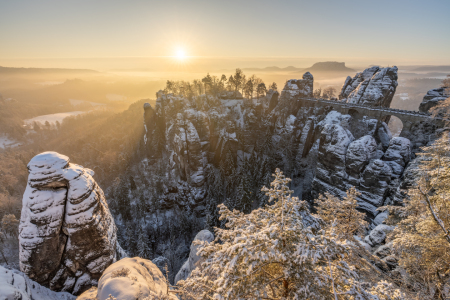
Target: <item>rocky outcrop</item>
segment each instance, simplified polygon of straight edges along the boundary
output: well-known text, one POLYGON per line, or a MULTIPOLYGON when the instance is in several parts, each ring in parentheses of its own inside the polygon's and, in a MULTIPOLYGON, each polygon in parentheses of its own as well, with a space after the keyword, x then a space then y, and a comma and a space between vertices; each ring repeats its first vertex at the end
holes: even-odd
POLYGON ((27 187, 23 197, 23 205, 19 230, 20 256, 20 270, 37 282, 56 291, 66 291, 75 294, 79 294, 92 285, 96 284, 102 273, 108 266, 116 260, 116 227, 107 205, 103 192, 93 178, 93 171, 69 162, 69 158, 55 152, 44 152, 34 157, 28 164, 29 175, 27 187))
POLYGON ((269 112, 273 110, 276 106, 278 103, 279 94, 278 91, 270 89, 267 93, 266 96, 266 97, 268 104, 268 110, 269 112))
POLYGON ((352 103, 363 104, 371 106, 377 106, 390 107, 396 88, 398 84, 397 67, 392 67, 382 68, 375 66, 356 74, 352 79, 350 76, 346 79, 339 95, 339 99, 345 102, 352 103))
POLYGON ((427 92, 419 106, 419 111, 424 112, 429 112, 431 108, 435 107, 436 106, 441 102, 445 100, 450 97, 450 87, 442 87, 440 88, 432 89, 427 92))
POLYGON ((98 288, 92 288, 78 297, 77 300, 107 300, 111 296, 118 300, 133 300, 156 299, 169 299, 178 300, 174 294, 168 293, 168 286, 165 278, 157 266, 148 260, 137 257, 132 258, 125 258, 109 266, 104 272, 98 283, 98 288))
POLYGON ((75 300, 75 296, 65 292, 55 292, 45 287, 30 279, 22 273, 16 270, 8 270, 1 266, 0 267, 0 299, 3 300, 69 300, 75 300))
POLYGON ((369 217, 373 219, 379 213, 376 209, 384 204, 386 200, 395 191, 398 181, 411 157, 411 148, 409 139, 401 137, 390 138, 391 136, 388 127, 383 123, 379 124, 377 129, 373 128, 371 120, 364 119, 357 122, 349 115, 343 115, 332 110, 317 126, 319 142, 317 160, 314 171, 315 176, 312 182, 312 198, 316 200, 319 195, 328 192, 339 197, 345 196, 345 192, 353 186, 360 192, 358 203, 360 208, 368 213, 369 217), (366 133, 355 141, 352 132, 366 133))
POLYGON ((192 185, 198 187, 202 185, 204 181, 203 166, 202 157, 203 159, 201 141, 197 130, 191 122, 180 113, 178 113, 176 121, 168 131, 168 136, 167 140, 172 142, 173 155, 172 155, 171 159, 181 172, 180 171, 181 178, 185 180, 192 185))
POLYGON ((313 97, 313 85, 314 79, 312 73, 306 72, 301 79, 291 79, 287 81, 281 93, 281 97, 287 99, 291 99, 298 96, 305 97, 313 97))
POLYGON ((201 257, 197 255, 197 253, 199 246, 194 243, 196 241, 201 241, 212 242, 214 239, 214 235, 210 231, 206 230, 201 230, 196 236, 190 247, 190 252, 189 257, 183 265, 177 274, 174 281, 175 285, 179 280, 185 280, 190 274, 194 268, 198 266, 200 261, 201 257))

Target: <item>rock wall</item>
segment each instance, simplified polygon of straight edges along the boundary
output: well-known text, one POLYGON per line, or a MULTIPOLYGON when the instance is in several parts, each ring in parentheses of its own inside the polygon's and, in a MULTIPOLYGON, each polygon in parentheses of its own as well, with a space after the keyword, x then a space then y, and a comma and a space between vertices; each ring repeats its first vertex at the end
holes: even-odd
POLYGON ((377 106, 390 107, 398 82, 397 67, 392 67, 382 68, 375 66, 367 69, 362 72, 358 73, 352 78, 348 76, 343 85, 339 95, 339 99, 344 102, 362 104, 373 106, 377 106))
POLYGON ((201 230, 196 236, 190 247, 190 252, 189 257, 178 272, 175 278, 174 284, 181 280, 185 280, 190 274, 195 267, 197 267, 201 257, 197 255, 197 253, 199 246, 194 244, 195 241, 201 241, 212 242, 214 239, 214 235, 210 231, 206 230, 201 230))
POLYGON ((33 280, 55 291, 66 291, 77 295, 96 283, 105 269, 116 260, 116 227, 107 205, 103 192, 92 177, 95 172, 91 170, 69 162, 69 158, 55 152, 44 152, 34 157, 28 164, 29 175, 27 187, 23 197, 23 204, 19 230, 20 256, 20 269, 33 280))

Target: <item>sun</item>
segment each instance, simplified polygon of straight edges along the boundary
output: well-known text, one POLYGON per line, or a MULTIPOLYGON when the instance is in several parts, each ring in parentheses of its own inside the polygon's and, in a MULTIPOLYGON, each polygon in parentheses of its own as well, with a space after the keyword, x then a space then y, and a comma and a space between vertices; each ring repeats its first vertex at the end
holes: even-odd
POLYGON ((176 53, 176 57, 177 59, 182 60, 186 58, 186 54, 184 50, 185 49, 178 49, 176 53))

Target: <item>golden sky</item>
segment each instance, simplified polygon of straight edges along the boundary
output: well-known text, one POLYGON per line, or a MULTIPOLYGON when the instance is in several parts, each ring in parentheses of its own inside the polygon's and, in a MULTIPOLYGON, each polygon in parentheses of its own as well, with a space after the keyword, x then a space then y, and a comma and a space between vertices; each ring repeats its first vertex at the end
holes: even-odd
POLYGON ((448 16, 450 1, 444 0, 347 1, 253 0, 206 1, 198 0, 183 1, 97 0, 93 1, 25 0, 0 0, 0 66, 18 66, 89 67, 102 69, 121 68, 149 68, 162 69, 180 66, 173 57, 182 51, 185 58, 184 68, 214 64, 215 68, 265 66, 272 65, 305 67, 316 61, 331 60, 345 61, 348 65, 387 64, 450 64, 450 20, 448 16))

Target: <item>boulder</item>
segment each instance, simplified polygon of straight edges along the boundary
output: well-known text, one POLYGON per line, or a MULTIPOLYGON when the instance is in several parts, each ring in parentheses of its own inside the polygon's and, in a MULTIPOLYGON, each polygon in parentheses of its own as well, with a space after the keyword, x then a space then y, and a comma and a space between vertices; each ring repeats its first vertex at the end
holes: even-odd
POLYGON ((403 168, 407 165, 410 160, 411 156, 410 140, 406 138, 402 137, 395 137, 390 140, 388 148, 382 158, 385 161, 391 161, 396 163, 403 168))
POLYGON ((384 151, 388 148, 391 138, 392 140, 392 135, 387 124, 385 122, 381 122, 377 130, 376 131, 375 139, 376 139, 378 143, 380 143, 382 150, 384 151))
POLYGON ((94 172, 81 166, 70 163, 68 157, 54 152, 44 152, 34 157, 28 164, 29 175, 26 190, 23 197, 23 204, 19 230, 20 258, 20 269, 33 280, 55 291, 67 291, 76 295, 96 284, 102 273, 108 266, 116 260, 117 254, 116 227, 104 196, 103 192, 92 177, 94 172))
POLYGON ((391 180, 392 170, 386 162, 376 159, 371 161, 362 174, 359 189, 362 193, 361 197, 364 201, 368 202, 377 207, 382 206, 385 192, 391 180))
POLYGON ((349 103, 365 104, 371 106, 377 106, 390 107, 398 82, 397 67, 392 67, 382 68, 375 66, 356 74, 353 78, 347 77, 341 90, 339 97, 339 99, 349 103))
POLYGON ((384 257, 388 256, 392 254, 392 246, 393 246, 392 242, 387 244, 379 246, 373 253, 375 255, 381 258, 386 258, 384 257))
POLYGON ((22 273, 16 270, 9 270, 1 266, 0 267, 0 299, 3 300, 69 300, 75 300, 75 296, 65 292, 55 292, 45 287, 30 279, 22 273))
POLYGON ((441 102, 445 100, 450 97, 450 93, 449 89, 450 87, 442 87, 440 88, 432 89, 427 92, 419 106, 419 111, 424 112, 429 112, 431 108, 435 107, 436 106, 441 102))
POLYGON ((372 158, 376 157, 377 144, 374 138, 370 135, 366 135, 357 140, 354 141, 349 144, 346 157, 346 169, 348 174, 355 177, 359 177, 359 175, 372 158))
POLYGON ((374 247, 378 245, 381 245, 385 240, 387 233, 392 232, 393 228, 394 227, 383 224, 380 224, 370 231, 369 235, 366 236, 364 240, 367 243, 371 246, 374 247))
POLYGON ((168 286, 163 275, 156 265, 148 260, 137 257, 134 258, 125 258, 109 266, 103 274, 98 283, 98 288, 91 288, 77 298, 77 300, 107 300, 111 296, 118 300, 133 300, 156 299, 161 299, 165 297, 164 299, 168 299, 178 300, 174 294, 168 293, 168 286))
POLYGON ((201 241, 212 242, 214 239, 214 235, 210 231, 205 229, 199 232, 194 239, 191 245, 189 257, 183 265, 175 277, 175 284, 181 280, 185 280, 190 274, 193 269, 198 266, 201 258, 197 253, 200 246, 201 245, 197 245, 193 242, 197 241, 201 241))

